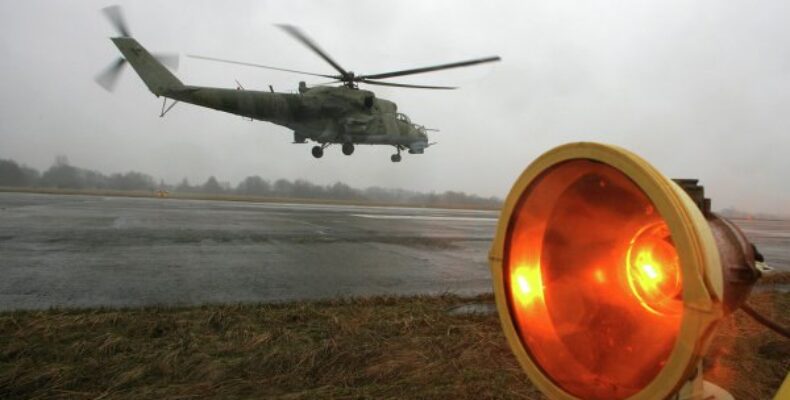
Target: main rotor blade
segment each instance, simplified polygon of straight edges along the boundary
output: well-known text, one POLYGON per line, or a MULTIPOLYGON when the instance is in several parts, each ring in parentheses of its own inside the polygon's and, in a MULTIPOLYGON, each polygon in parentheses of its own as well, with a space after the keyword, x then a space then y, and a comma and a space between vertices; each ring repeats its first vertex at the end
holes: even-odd
POLYGON ((276 25, 284 30, 298 40, 307 46, 327 62, 344 77, 350 76, 349 72, 344 69, 336 62, 313 41, 296 27, 291 25, 283 24, 276 25))
POLYGON ((367 79, 356 79, 357 81, 362 82, 368 84, 386 86, 407 88, 428 89, 434 89, 453 90, 458 88, 456 87, 440 86, 418 85, 406 84, 402 84, 380 81, 371 80, 367 79))
POLYGON ((121 72, 126 62, 126 60, 122 58, 118 58, 115 62, 112 63, 104 70, 95 77, 95 81, 106 90, 111 93, 114 89, 121 72))
POLYGON ((333 80, 333 81, 318 83, 313 84, 309 84, 309 86, 327 86, 342 82, 344 81, 340 80, 333 80))
POLYGON ((502 59, 498 56, 492 56, 494 57, 489 57, 464 61, 427 67, 398 71, 383 73, 368 75, 364 75, 357 77, 360 79, 380 79, 422 73, 454 68, 469 66, 484 63, 500 61, 502 59))
POLYGON ((323 77, 333 79, 340 78, 336 75, 327 75, 301 71, 281 68, 251 63, 235 61, 197 55, 187 55, 187 57, 218 62, 222 62, 227 63, 262 68, 293 73, 323 77))
POLYGON ((178 70, 180 62, 178 54, 174 53, 153 53, 152 56, 161 63, 166 66, 174 70, 178 70))
POLYGON ((130 37, 131 35, 127 25, 123 16, 122 8, 118 5, 114 5, 103 8, 102 11, 119 34, 124 37, 130 37))

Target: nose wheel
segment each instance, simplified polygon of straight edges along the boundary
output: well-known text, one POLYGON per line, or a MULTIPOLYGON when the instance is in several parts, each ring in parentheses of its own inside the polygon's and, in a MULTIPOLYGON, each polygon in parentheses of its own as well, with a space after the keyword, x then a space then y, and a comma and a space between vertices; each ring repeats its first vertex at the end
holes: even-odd
POLYGON ((394 162, 400 162, 401 160, 401 153, 400 155, 401 150, 400 146, 395 146, 397 151, 397 153, 392 155, 391 157, 391 161, 394 162))
POLYGON ((354 147, 353 143, 344 143, 342 146, 342 150, 343 154, 349 156, 353 154, 355 148, 354 147))
POLYGON ((316 145, 311 150, 313 157, 318 159, 322 157, 324 152, 322 146, 316 145))

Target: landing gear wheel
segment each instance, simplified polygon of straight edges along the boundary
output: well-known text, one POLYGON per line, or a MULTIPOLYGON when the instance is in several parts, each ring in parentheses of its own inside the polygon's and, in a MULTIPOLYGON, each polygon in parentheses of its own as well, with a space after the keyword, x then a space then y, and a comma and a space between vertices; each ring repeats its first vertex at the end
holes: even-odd
POLYGON ((316 145, 311 150, 313 157, 317 158, 321 158, 322 157, 324 152, 322 147, 317 145, 316 145))
POLYGON ((391 161, 394 162, 400 162, 401 160, 401 155, 399 154, 393 154, 391 157, 391 161))
POLYGON ((354 150, 355 149, 353 144, 351 143, 344 143, 342 146, 342 150, 343 154, 349 156, 353 154, 354 150))

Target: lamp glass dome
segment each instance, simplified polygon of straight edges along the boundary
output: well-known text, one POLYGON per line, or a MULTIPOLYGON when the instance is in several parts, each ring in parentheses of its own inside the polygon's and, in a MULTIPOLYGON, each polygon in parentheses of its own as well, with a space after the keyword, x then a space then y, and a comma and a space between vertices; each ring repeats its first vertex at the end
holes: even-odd
POLYGON ((561 389, 576 397, 588 399, 624 399, 644 389, 659 373, 666 364, 677 340, 684 311, 681 267, 670 230, 655 206, 638 185, 622 172, 607 164, 585 159, 573 159, 558 163, 540 173, 529 185, 519 199, 511 215, 504 247, 503 278, 509 313, 524 347, 540 370, 561 389))

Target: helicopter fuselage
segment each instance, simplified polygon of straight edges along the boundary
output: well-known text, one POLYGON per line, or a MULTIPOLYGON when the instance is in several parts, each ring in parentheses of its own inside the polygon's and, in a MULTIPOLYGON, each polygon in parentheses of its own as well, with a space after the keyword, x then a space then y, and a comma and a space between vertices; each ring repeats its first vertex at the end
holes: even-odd
MULTIPOLYGON (((305 143, 309 140, 319 143, 311 148, 314 158, 321 158, 326 147, 332 144, 341 144, 343 154, 352 155, 356 144, 387 145, 394 146, 397 152, 390 157, 393 162, 401 162, 401 150, 407 150, 412 154, 421 154, 430 146, 425 127, 412 123, 406 115, 398 112, 395 102, 377 98, 373 92, 357 88, 360 84, 407 88, 448 90, 456 87, 411 84, 384 81, 389 78, 481 64, 501 60, 498 56, 475 59, 445 64, 374 74, 358 75, 344 69, 295 26, 287 25, 279 26, 330 64, 340 75, 327 75, 200 56, 192 57, 328 78, 342 86, 316 86, 311 88, 300 81, 298 93, 277 93, 273 91, 248 91, 241 87, 234 89, 203 87, 183 84, 163 63, 169 58, 165 55, 154 56, 130 36, 118 6, 110 6, 103 10, 121 36, 110 38, 124 57, 118 59, 95 79, 104 89, 111 90, 122 68, 128 63, 137 73, 151 92, 157 96, 227 112, 256 120, 267 121, 293 130, 294 143, 305 143)), ((167 108, 163 103, 162 117, 174 104, 167 108)))
POLYGON ((308 139, 325 146, 331 144, 351 144, 390 145, 407 150, 413 154, 421 154, 428 145, 428 139, 424 128, 411 122, 407 116, 397 112, 396 104, 388 100, 377 98, 373 92, 356 88, 320 86, 309 88, 300 83, 299 93, 284 93, 236 89, 184 86, 165 91, 162 96, 183 102, 227 112, 256 120, 266 121, 294 130, 294 143, 306 143, 308 139))
POLYGON ((294 143, 305 143, 309 140, 319 143, 311 149, 315 159, 323 156, 324 148, 332 144, 341 144, 343 154, 352 155, 355 144, 384 145, 395 146, 397 153, 390 156, 393 162, 401 161, 401 150, 407 150, 412 154, 422 154, 429 145, 425 127, 412 123, 405 114, 398 113, 396 103, 376 97, 373 92, 359 89, 359 84, 418 89, 451 90, 457 87, 391 82, 390 78, 444 70, 500 61, 499 55, 417 68, 370 74, 357 74, 344 68, 303 32, 293 25, 282 24, 278 26, 329 64, 336 73, 316 73, 197 55, 188 55, 193 58, 261 68, 330 79, 342 86, 317 86, 310 88, 300 81, 298 93, 280 93, 260 91, 248 91, 239 86, 236 90, 185 85, 163 65, 177 66, 178 57, 164 54, 153 56, 131 36, 119 6, 109 6, 102 10, 119 35, 111 39, 123 56, 112 63, 96 78, 96 82, 110 92, 124 66, 129 63, 153 94, 165 97, 162 116, 176 103, 165 109, 167 98, 231 113, 252 119, 270 122, 293 130, 294 143))

